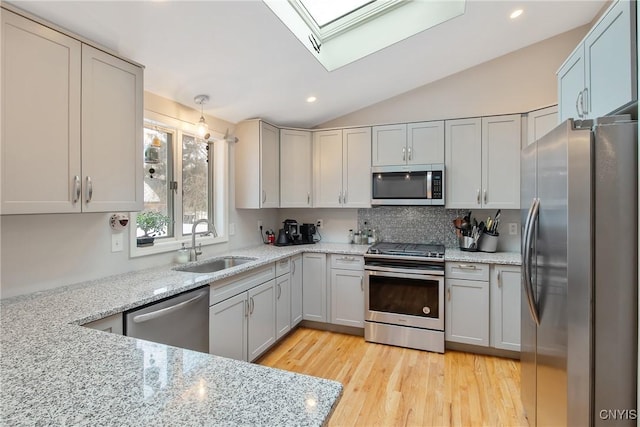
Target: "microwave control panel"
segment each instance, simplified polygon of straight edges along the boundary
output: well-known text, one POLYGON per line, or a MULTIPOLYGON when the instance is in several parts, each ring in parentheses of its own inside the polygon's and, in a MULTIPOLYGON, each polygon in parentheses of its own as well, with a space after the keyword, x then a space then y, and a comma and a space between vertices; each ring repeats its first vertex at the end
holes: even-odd
POLYGON ((442 171, 432 171, 432 184, 431 199, 442 199, 443 197, 442 191, 443 187, 442 176, 442 171))

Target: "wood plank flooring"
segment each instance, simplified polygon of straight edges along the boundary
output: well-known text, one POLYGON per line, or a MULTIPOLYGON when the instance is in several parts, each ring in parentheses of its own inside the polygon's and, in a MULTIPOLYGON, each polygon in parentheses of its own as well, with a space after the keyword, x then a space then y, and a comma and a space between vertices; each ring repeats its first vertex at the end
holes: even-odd
POLYGON ((515 360, 451 351, 440 354, 365 342, 361 337, 303 328, 298 328, 261 358, 258 364, 340 381, 344 386, 343 395, 329 421, 329 426, 528 426, 520 400, 520 363, 515 360))

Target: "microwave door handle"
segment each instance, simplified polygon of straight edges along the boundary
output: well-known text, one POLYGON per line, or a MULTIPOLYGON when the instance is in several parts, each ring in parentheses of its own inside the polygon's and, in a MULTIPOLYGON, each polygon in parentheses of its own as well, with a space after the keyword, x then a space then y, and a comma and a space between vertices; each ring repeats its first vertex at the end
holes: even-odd
POLYGON ((430 171, 428 171, 426 176, 427 182, 427 195, 426 193, 427 199, 431 199, 433 198, 432 193, 433 195, 432 186, 432 172, 430 171))

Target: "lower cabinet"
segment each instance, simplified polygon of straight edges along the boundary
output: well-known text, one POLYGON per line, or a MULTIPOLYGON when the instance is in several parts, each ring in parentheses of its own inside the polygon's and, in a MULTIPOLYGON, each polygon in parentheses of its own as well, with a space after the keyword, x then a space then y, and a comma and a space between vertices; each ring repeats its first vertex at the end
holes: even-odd
POLYGON ((485 281, 456 279, 446 279, 446 312, 445 339, 449 341, 484 346, 489 346, 489 283, 485 281))
POLYGON ((291 290, 291 327, 294 327, 302 321, 303 315, 303 259, 302 255, 296 255, 291 258, 290 284, 291 290))
POLYGON ((328 322, 327 310, 326 255, 319 253, 304 253, 303 256, 303 319, 306 320, 322 322, 328 322))
POLYGON ((248 319, 248 360, 253 361, 273 344, 275 343, 276 337, 276 332, 274 319, 276 318, 275 289, 276 281, 271 280, 248 291, 249 310, 248 319))
POLYGON ((331 323, 341 325, 364 328, 364 273, 363 269, 364 259, 360 256, 346 256, 333 254, 331 257, 331 276, 330 283, 331 305, 331 323), (334 268, 339 265, 342 268, 334 268))
POLYGON ((520 328, 521 298, 521 270, 519 266, 499 265, 493 265, 491 268, 490 279, 490 306, 491 327, 490 342, 491 346, 497 348, 516 351, 520 351, 520 328))
POLYGON ((292 325, 291 320, 291 283, 290 275, 289 273, 276 278, 276 340, 287 334, 291 329, 292 325))

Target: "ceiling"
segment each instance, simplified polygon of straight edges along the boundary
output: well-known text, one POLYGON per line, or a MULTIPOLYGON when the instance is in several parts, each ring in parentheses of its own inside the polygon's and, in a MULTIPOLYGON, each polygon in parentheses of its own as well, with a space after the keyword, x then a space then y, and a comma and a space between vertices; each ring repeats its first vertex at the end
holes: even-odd
POLYGON ((204 106, 205 113, 234 123, 244 119, 260 117, 279 125, 311 127, 429 83, 478 64, 590 22, 607 1, 601 0, 575 1, 512 0, 490 1, 468 0, 465 14, 329 73, 309 52, 262 1, 193 1, 157 0, 148 1, 10 1, 16 6, 109 48, 145 66, 144 86, 146 90, 198 109, 192 98, 199 94, 208 94, 212 99, 204 106), (524 8, 524 13, 514 21, 508 18, 515 8, 524 8), (304 100, 312 94, 318 100, 310 105, 304 100))

